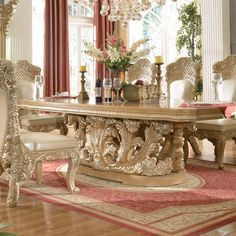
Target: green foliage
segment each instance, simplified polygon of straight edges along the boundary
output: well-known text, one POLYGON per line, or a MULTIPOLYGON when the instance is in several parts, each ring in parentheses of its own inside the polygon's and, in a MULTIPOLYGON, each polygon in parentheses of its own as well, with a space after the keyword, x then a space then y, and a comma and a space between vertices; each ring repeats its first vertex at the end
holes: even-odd
POLYGON ((202 46, 201 41, 201 16, 198 12, 198 6, 196 2, 193 2, 189 4, 185 4, 178 10, 179 14, 178 20, 179 19, 181 23, 181 26, 177 34, 177 40, 176 45, 178 53, 179 51, 180 53, 181 49, 186 48, 188 53, 188 56, 192 58, 193 60, 197 62, 201 62, 201 57, 199 56, 199 52, 202 46))
POLYGON ((196 88, 195 95, 197 96, 202 94, 203 90, 203 83, 202 78, 198 83, 196 88))

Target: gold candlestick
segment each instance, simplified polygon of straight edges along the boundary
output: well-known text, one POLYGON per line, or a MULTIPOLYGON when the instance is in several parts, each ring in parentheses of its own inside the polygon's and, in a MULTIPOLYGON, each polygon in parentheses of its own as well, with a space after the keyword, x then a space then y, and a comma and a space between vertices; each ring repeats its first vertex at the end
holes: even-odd
POLYGON ((161 70, 161 65, 165 64, 162 62, 158 63, 154 63, 157 67, 156 77, 157 85, 157 98, 159 102, 160 99, 162 94, 161 85, 162 76, 161 75, 162 71, 161 70))
POLYGON ((83 100, 89 99, 89 97, 85 89, 85 75, 86 71, 80 71, 81 75, 81 91, 80 91, 78 96, 77 97, 78 99, 83 100))

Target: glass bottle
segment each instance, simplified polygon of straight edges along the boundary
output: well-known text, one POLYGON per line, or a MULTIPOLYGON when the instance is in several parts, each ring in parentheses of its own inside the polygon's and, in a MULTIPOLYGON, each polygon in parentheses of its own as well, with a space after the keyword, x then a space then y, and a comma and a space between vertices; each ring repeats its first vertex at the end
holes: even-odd
POLYGON ((104 101, 110 103, 108 102, 112 102, 112 79, 110 78, 106 78, 105 77, 103 86, 104 90, 104 101))
POLYGON ((95 88, 95 97, 96 103, 101 103, 102 101, 102 80, 100 76, 96 79, 95 88))

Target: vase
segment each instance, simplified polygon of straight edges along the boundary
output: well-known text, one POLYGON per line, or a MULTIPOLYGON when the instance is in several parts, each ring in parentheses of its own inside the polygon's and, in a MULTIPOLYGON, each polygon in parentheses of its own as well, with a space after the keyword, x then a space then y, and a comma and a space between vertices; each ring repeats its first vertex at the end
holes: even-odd
POLYGON ((120 71, 117 69, 108 69, 108 71, 109 77, 113 79, 113 78, 118 77, 119 77, 119 75, 120 71))
POLYGON ((113 79, 113 78, 117 77, 120 78, 121 83, 124 82, 125 82, 126 72, 124 70, 114 69, 109 69, 108 72, 109 73, 109 77, 113 79))
POLYGON ((125 82, 126 72, 124 71, 120 71, 119 76, 121 83, 124 83, 125 82))

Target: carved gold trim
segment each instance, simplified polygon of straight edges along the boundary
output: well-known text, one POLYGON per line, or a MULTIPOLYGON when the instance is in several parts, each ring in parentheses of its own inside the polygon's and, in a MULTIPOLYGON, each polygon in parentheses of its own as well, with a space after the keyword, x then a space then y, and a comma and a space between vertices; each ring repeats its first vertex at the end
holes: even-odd
POLYGON ((12 20, 15 8, 19 0, 11 0, 6 4, 0 4, 0 45, 1 43, 0 52, 0 56, 1 58, 5 58, 6 54, 5 49, 6 51, 6 36, 8 32, 8 27, 10 20, 12 20))
POLYGON ((19 1, 20 0, 10 0, 7 4, 1 5, 0 6, 0 15, 1 29, 1 33, 7 34, 8 30, 7 28, 9 23, 13 16, 14 11, 16 6, 19 1))

